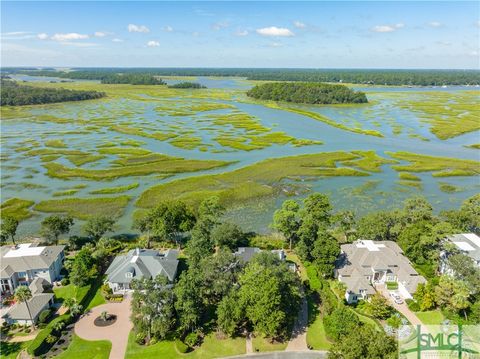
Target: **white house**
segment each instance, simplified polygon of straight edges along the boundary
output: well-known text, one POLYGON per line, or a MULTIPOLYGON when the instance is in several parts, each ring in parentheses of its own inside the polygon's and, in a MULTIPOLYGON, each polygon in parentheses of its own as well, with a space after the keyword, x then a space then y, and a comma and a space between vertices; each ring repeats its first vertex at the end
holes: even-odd
MULTIPOLYGON (((474 233, 466 233, 462 234, 456 234, 446 238, 446 241, 452 243, 456 248, 459 252, 471 258, 478 267, 480 267, 480 237, 474 233)), ((452 254, 446 251, 442 251, 440 255, 440 273, 450 273, 451 271, 448 265, 448 257, 452 254)))
POLYGON ((335 274, 337 279, 346 285, 345 299, 349 303, 354 303, 362 299, 367 299, 375 293, 374 284, 384 284, 388 282, 394 282, 398 283, 398 291, 405 299, 412 298, 412 294, 416 291, 418 284, 426 282, 425 278, 419 275, 414 269, 408 259, 404 256, 402 251, 396 243, 392 241, 382 241, 360 240, 354 243, 341 245, 341 254, 336 264, 335 274))
POLYGON ((20 285, 29 285, 36 278, 42 278, 51 284, 60 278, 60 272, 63 266, 64 254, 64 246, 37 246, 31 243, 25 243, 14 246, 2 246, 0 249, 0 288, 2 293, 13 293, 16 287, 20 285))

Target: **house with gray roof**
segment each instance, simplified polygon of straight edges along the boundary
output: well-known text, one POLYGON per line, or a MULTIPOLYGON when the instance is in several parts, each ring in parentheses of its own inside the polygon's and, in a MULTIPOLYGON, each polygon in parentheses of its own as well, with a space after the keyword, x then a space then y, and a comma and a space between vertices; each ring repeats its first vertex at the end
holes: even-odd
POLYGON ((130 284, 133 279, 147 278, 149 279, 154 278, 160 274, 168 278, 169 282, 173 282, 176 276, 178 267, 178 251, 170 249, 162 253, 158 251, 149 249, 137 249, 129 250, 127 254, 117 256, 112 262, 106 272, 107 277, 106 281, 114 293, 121 293, 130 290, 130 284))
POLYGON ((29 286, 32 294, 32 298, 26 302, 18 302, 8 309, 2 317, 7 323, 12 324, 31 325, 37 322, 41 312, 49 308, 54 304, 54 294, 44 292, 51 286, 47 279, 36 277, 29 286))
POLYGON ((55 246, 38 246, 33 243, 24 243, 13 246, 2 246, 0 249, 0 287, 2 293, 13 293, 15 289, 20 285, 28 285, 37 278, 42 278, 51 284, 60 278, 60 272, 63 266, 64 254, 64 246, 59 245, 55 246))
POLYGON ((409 261, 404 255, 398 244, 392 241, 382 241, 360 240, 354 243, 341 245, 341 254, 336 263, 335 275, 338 280, 345 284, 346 287, 345 298, 348 303, 355 303, 362 299, 367 299, 376 292, 374 286, 377 284, 384 284, 388 282, 394 282, 398 283, 398 292, 406 299, 412 298, 412 294, 416 291, 418 284, 426 282, 425 278, 418 274, 409 261))
MULTIPOLYGON (((447 237, 445 241, 454 245, 456 250, 461 253, 471 258, 476 265, 480 268, 480 237, 474 233, 466 233, 462 234, 457 234, 447 237)), ((446 274, 451 274, 451 270, 448 266, 448 258, 452 253, 446 251, 442 251, 440 255, 440 272, 446 274)))

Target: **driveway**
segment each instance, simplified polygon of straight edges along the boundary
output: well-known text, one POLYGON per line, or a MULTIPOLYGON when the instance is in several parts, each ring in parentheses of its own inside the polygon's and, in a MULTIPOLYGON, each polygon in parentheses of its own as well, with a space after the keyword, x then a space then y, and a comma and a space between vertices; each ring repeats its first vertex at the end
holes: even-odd
POLYGON ((258 353, 254 354, 246 355, 233 356, 224 358, 225 359, 322 359, 327 358, 328 351, 318 351, 308 350, 306 351, 300 351, 292 352, 282 351, 263 353, 258 353))
POLYGON ((112 347, 109 358, 112 359, 123 359, 125 355, 129 334, 133 326, 130 320, 130 308, 131 298, 127 295, 121 303, 110 303, 101 305, 93 308, 82 316, 76 323, 74 328, 75 334, 84 339, 89 340, 107 340, 112 343, 112 347), (98 327, 94 325, 94 320, 104 311, 116 315, 117 319, 115 323, 106 327, 98 327))
POLYGON ((427 331, 427 330, 419 318, 415 314, 415 313, 410 310, 404 300, 402 304, 397 304, 390 295, 390 292, 386 289, 385 285, 376 285, 375 287, 377 291, 387 298, 391 306, 392 306, 399 312, 406 317, 413 326, 422 325, 422 331, 427 331))
MULTIPOLYGON (((308 305, 307 301, 306 296, 303 296, 301 306, 297 317, 295 321, 290 340, 285 350, 290 352, 293 351, 308 351, 306 336, 308 321, 308 305)), ((302 288, 302 295, 304 292, 302 288)))

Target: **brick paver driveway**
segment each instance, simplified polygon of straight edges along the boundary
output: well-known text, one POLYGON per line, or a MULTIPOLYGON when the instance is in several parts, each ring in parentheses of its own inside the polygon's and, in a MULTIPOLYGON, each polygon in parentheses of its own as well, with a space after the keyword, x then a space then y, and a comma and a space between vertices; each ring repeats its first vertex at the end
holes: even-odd
POLYGON ((129 334, 133 326, 130 320, 130 306, 131 298, 127 295, 121 303, 110 303, 101 305, 93 308, 79 319, 75 325, 74 330, 77 335, 82 338, 88 340, 107 340, 112 343, 112 347, 109 358, 112 359, 123 359, 125 355, 129 334), (98 327, 94 325, 94 320, 104 311, 116 315, 117 319, 115 323, 106 327, 98 327))

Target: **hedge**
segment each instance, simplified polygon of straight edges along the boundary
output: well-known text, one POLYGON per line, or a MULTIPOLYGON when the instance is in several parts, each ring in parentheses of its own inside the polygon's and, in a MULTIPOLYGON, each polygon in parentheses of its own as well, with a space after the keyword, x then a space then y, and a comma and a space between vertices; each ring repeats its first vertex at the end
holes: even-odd
POLYGON ((189 351, 189 347, 183 342, 179 339, 176 339, 175 342, 176 348, 179 353, 187 353, 189 351))
POLYGON ((64 314, 52 320, 37 336, 30 344, 26 349, 28 353, 33 356, 40 356, 48 352, 54 343, 49 344, 46 340, 47 337, 52 334, 54 325, 61 321, 65 321, 67 325, 70 324, 71 318, 69 314, 64 314))

